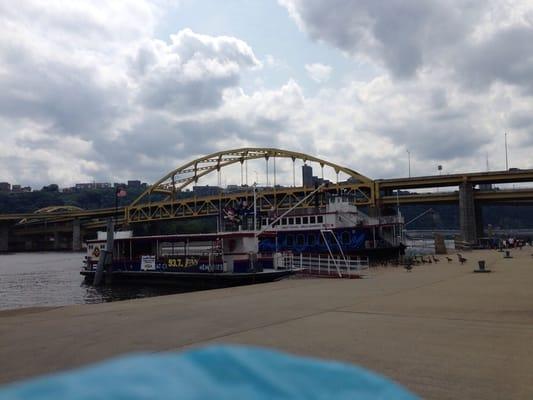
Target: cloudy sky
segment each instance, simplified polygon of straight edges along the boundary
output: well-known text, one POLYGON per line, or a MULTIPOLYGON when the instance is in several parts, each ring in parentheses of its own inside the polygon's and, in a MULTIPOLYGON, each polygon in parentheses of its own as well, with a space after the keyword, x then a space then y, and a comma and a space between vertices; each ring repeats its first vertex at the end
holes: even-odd
POLYGON ((38 187, 52 182, 64 186, 87 181, 121 181, 138 178, 150 183, 186 161, 209 153, 243 146, 275 147, 304 152, 342 164, 373 178, 408 176, 408 150, 413 175, 435 174, 440 163, 445 172, 484 171, 505 168, 504 133, 508 131, 509 167, 533 168, 533 3, 529 0, 386 0, 178 0, 81 1, 0 0, 0 180, 38 187))

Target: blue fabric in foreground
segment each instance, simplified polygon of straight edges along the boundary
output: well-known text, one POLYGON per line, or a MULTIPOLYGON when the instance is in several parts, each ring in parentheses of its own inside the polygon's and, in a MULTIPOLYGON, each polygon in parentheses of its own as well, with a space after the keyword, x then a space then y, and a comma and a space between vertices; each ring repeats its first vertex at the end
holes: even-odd
POLYGON ((25 400, 48 399, 96 400, 179 399, 187 400, 198 399, 244 399, 248 400, 265 399, 355 399, 359 400, 378 399, 409 400, 418 398, 396 384, 383 377, 359 367, 343 363, 300 357, 260 348, 229 346, 213 346, 181 353, 141 354, 122 357, 84 368, 11 385, 0 389, 0 400, 25 400))

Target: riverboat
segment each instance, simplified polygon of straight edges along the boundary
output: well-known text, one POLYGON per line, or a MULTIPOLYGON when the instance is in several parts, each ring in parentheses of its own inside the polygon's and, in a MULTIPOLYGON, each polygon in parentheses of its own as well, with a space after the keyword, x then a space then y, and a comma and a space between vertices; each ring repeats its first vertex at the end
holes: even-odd
POLYGON ((288 252, 313 256, 320 255, 334 257, 338 256, 347 257, 364 257, 373 262, 396 260, 403 254, 405 249, 404 228, 404 219, 399 212, 390 215, 371 217, 358 208, 349 196, 343 195, 336 195, 329 198, 325 207, 291 211, 280 216, 261 217, 261 228, 259 238, 259 251, 262 255, 288 252))
MULTIPOLYGON (((167 285, 204 289, 276 281, 294 273, 293 269, 276 270, 263 267, 265 260, 257 253, 258 241, 256 232, 250 231, 179 235, 133 236, 132 231, 114 232, 112 256, 104 274, 106 281, 113 283, 133 283, 167 285)), ((87 252, 81 272, 87 281, 92 281, 97 273, 98 264, 106 253, 106 232, 99 232, 97 239, 87 241, 87 252)), ((271 259, 266 262, 272 267, 271 259)))

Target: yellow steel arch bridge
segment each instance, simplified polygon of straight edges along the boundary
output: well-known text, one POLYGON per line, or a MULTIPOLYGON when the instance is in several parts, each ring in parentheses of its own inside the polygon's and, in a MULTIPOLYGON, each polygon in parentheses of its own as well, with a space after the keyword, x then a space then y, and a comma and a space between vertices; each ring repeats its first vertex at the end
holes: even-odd
MULTIPOLYGON (((274 174, 274 184, 259 188, 256 193, 258 209, 262 212, 286 210, 294 205, 312 191, 314 187, 297 187, 294 178, 294 161, 316 162, 323 168, 331 168, 337 175, 341 172, 349 177, 348 181, 334 182, 322 191, 326 193, 333 193, 341 191, 352 195, 353 201, 359 205, 378 206, 387 204, 434 203, 458 203, 460 194, 456 191, 429 193, 415 193, 398 197, 392 192, 399 189, 431 188, 457 186, 466 183, 471 184, 533 182, 533 169, 519 170, 462 173, 445 175, 373 180, 352 169, 304 153, 272 148, 240 148, 214 153, 191 161, 171 171, 152 185, 128 206, 118 208, 119 216, 116 221, 121 225, 129 223, 219 215, 221 209, 232 206, 245 200, 249 203, 253 200, 254 188, 246 185, 242 186, 242 170, 249 160, 265 160, 268 172, 269 159, 274 172, 276 158, 285 158, 293 161, 293 187, 277 187, 274 174), (241 166, 241 186, 238 192, 224 192, 210 196, 198 196, 182 191, 185 187, 196 182, 201 178, 235 164, 241 166)), ((31 224, 47 221, 60 223, 77 219, 83 220, 83 226, 89 229, 100 228, 105 225, 106 219, 117 214, 117 210, 113 208, 93 210, 83 210, 70 206, 55 206, 43 208, 34 213, 12 214, 0 214, 0 224, 21 221, 17 226, 31 224)), ((474 196, 476 201, 533 201, 533 188, 524 189, 506 189, 486 191, 475 191, 474 196)), ((315 196, 302 203, 299 207, 315 207, 317 199, 322 203, 325 196, 315 196)))
MULTIPOLYGON (((67 214, 82 212, 85 211, 81 208, 76 206, 63 205, 58 206, 48 206, 34 211, 33 216, 34 216, 33 220, 39 221, 41 216, 48 214, 48 215, 67 214)), ((22 218, 18 223, 21 224, 27 223, 32 221, 31 216, 26 218, 22 218)))
MULTIPOLYGON (((243 169, 246 161, 264 159, 267 167, 267 185, 255 193, 258 210, 263 212, 282 211, 293 206, 313 191, 314 187, 296 187, 295 182, 294 164, 295 160, 318 163, 322 169, 331 168, 337 176, 336 184, 324 188, 322 192, 337 192, 342 189, 345 194, 351 194, 354 202, 360 205, 369 205, 374 203, 374 184, 371 179, 352 169, 303 153, 273 148, 240 148, 214 153, 191 161, 171 171, 151 186, 126 208, 125 217, 128 222, 136 222, 196 217, 218 215, 222 209, 234 206, 239 202, 247 201, 251 205, 255 188, 243 184, 243 169), (224 168, 240 163, 241 169, 241 189, 235 193, 221 193, 217 195, 197 197, 183 197, 183 189, 209 174, 218 173, 224 168), (279 158, 291 159, 293 163, 293 187, 276 187, 275 160, 279 158), (268 161, 273 159, 273 185, 268 184, 268 161), (338 179, 341 172, 348 176, 349 182, 339 183, 338 179)), ((300 207, 312 207, 317 205, 317 197, 306 200, 300 207)), ((325 196, 318 196, 318 201, 323 204, 325 196)))

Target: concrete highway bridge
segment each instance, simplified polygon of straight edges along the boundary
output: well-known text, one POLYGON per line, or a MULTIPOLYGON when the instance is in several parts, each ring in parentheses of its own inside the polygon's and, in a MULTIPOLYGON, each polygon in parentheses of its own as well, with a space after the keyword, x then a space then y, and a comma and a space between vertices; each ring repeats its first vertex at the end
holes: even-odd
POLYGON ((118 225, 129 225, 160 221, 222 216, 224 210, 240 208, 245 203, 249 208, 255 202, 260 215, 278 214, 300 202, 298 208, 310 208, 324 205, 328 194, 342 193, 349 196, 353 202, 375 216, 381 215, 387 206, 412 204, 459 203, 461 232, 464 241, 475 242, 480 231, 479 205, 485 203, 516 202, 533 202, 533 189, 483 190, 478 188, 493 184, 533 182, 533 169, 468 173, 373 180, 350 168, 303 153, 271 148, 240 148, 211 154, 191 161, 171 171, 151 186, 128 206, 115 209, 82 210, 74 207, 51 207, 27 214, 0 214, 0 251, 10 251, 10 237, 24 238, 24 249, 40 247, 34 244, 40 240, 53 244, 52 248, 65 248, 80 249, 82 238, 104 227, 108 217, 115 217, 118 225), (235 191, 225 191, 209 196, 195 196, 185 190, 210 174, 218 174, 219 182, 221 171, 232 166, 240 167, 241 183, 235 191), (295 160, 319 164, 324 177, 324 169, 330 169, 337 180, 324 186, 320 193, 302 201, 315 189, 315 185, 297 186, 295 176, 295 160), (245 185, 244 174, 248 182, 248 163, 252 160, 264 160, 266 167, 266 186, 258 187, 245 185), (276 162, 280 159, 287 159, 292 162, 293 185, 289 187, 276 185, 276 162), (436 189, 437 191, 406 194, 399 194, 400 190, 436 189), (348 178, 343 181, 339 181, 339 173, 348 178), (438 191, 444 187, 448 191, 438 191), (269 182, 269 165, 271 173, 269 182))

